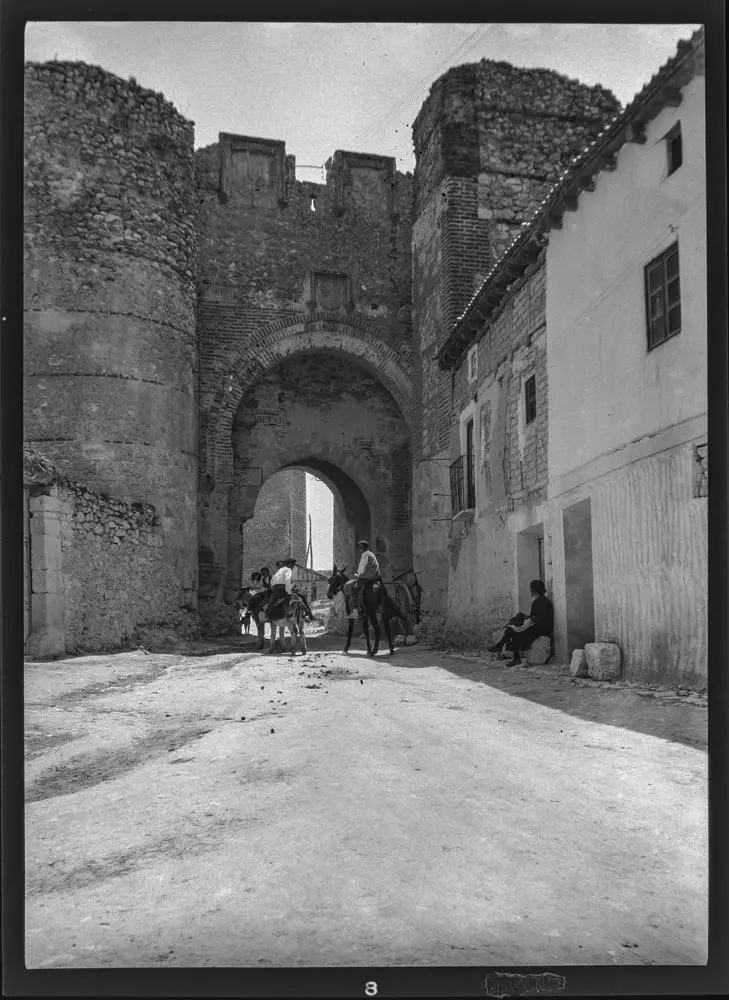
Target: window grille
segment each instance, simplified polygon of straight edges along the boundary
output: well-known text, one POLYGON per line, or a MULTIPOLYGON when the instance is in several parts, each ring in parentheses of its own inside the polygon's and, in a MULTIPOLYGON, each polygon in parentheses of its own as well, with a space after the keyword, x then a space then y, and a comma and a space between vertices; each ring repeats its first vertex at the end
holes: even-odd
POLYGON ((648 351, 681 332, 681 312, 678 244, 675 243, 645 267, 645 288, 647 319, 648 351))
POLYGON ((469 420, 466 426, 466 505, 468 510, 475 507, 475 458, 474 435, 474 420, 469 420))
POLYGON ((450 481, 451 509, 452 517, 465 509, 464 500, 464 478, 465 456, 459 456, 449 467, 450 481))

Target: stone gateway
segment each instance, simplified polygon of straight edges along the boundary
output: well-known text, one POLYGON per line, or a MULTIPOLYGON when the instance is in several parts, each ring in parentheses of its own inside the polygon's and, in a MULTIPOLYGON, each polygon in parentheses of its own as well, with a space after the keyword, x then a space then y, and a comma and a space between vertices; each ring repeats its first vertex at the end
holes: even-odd
MULTIPOLYGON (((414 568, 423 588, 423 609, 435 617, 446 608, 449 550, 441 493, 447 494, 450 382, 434 359, 447 330, 512 237, 569 160, 597 135, 619 106, 610 92, 546 72, 484 61, 450 70, 434 84, 414 125, 416 174, 400 173, 389 156, 337 150, 327 164, 324 183, 301 182, 283 140, 221 133, 216 144, 195 151, 193 126, 161 95, 84 63, 52 62, 26 65, 25 150, 25 431, 27 446, 58 470, 58 479, 27 484, 32 543, 57 516, 70 525, 53 561, 55 605, 52 635, 44 601, 32 601, 31 643, 49 655, 74 648, 81 633, 88 649, 121 644, 144 615, 159 622, 187 607, 212 616, 233 603, 241 583, 243 542, 262 489, 281 470, 313 472, 331 487, 335 499, 335 560, 352 564, 356 538, 370 537, 385 579, 414 568), (116 565, 103 598, 85 586, 80 553, 99 523, 114 526, 116 565), (99 608, 113 592, 120 626, 112 629, 99 608), (162 581, 143 607, 137 598, 147 579, 162 581), (59 511, 31 499, 46 494, 59 511)), ((508 387, 494 397, 490 420, 498 427, 508 387)), ((289 479, 287 502, 293 511, 301 480, 289 479)), ((32 595, 47 585, 30 574, 32 595)))

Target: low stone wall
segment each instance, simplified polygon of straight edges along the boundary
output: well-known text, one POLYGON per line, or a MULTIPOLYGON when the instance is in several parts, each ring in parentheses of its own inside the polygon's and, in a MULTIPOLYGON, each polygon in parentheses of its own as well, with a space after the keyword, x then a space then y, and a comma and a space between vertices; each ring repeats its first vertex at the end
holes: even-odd
POLYGON ((32 490, 30 502, 31 629, 25 652, 32 656, 62 655, 81 649, 90 651, 118 648, 131 640, 136 625, 164 621, 178 610, 180 589, 166 555, 159 521, 154 506, 110 499, 73 484, 56 484, 32 490))

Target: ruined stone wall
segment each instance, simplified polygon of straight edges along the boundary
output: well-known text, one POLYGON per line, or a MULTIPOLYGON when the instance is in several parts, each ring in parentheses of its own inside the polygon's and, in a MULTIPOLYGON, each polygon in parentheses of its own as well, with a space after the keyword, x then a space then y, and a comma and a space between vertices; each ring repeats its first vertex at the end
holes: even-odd
POLYGON ((604 87, 587 87, 547 70, 522 69, 485 60, 453 68, 435 82, 413 126, 415 152, 413 242, 414 406, 414 552, 415 566, 424 588, 424 609, 437 617, 445 613, 447 598, 448 509, 441 495, 448 492, 447 470, 454 389, 451 374, 439 370, 434 357, 457 317, 527 217, 534 211, 569 161, 595 138, 620 105, 604 87))
MULTIPOLYGON (((397 173, 392 158, 338 151, 328 164, 325 185, 296 181, 294 157, 286 155, 283 142, 222 134, 219 143, 196 153, 200 350, 201 482, 205 495, 200 525, 201 595, 212 599, 231 585, 235 560, 234 517, 231 512, 233 479, 232 420, 240 399, 287 356, 325 350, 358 365, 388 389, 403 413, 409 410, 411 359, 410 303, 411 297, 411 176, 397 173)), ((352 441, 351 448, 379 447, 380 441, 352 441)), ((397 481, 398 496, 409 501, 409 488, 397 481)), ((320 416, 327 415, 325 388, 320 416)))
MULTIPOLYGON (((197 584, 197 445, 193 127, 160 95, 82 63, 50 63, 26 66, 25 119, 25 435, 58 465, 65 475, 93 491, 156 506, 173 588, 162 588, 171 607, 195 604, 197 584)), ((130 594, 137 583, 127 580, 120 588, 130 594)))
POLYGON ((275 561, 292 554, 303 566, 306 552, 306 503, 305 472, 298 470, 286 470, 275 475, 265 482, 258 496, 253 517, 242 524, 242 585, 248 584, 252 572, 266 565, 274 573, 275 561))
POLYGON ((127 643, 140 623, 164 621, 171 609, 176 608, 179 582, 165 546, 166 542, 158 514, 151 505, 126 502, 95 493, 73 483, 31 488, 30 506, 31 610, 31 634, 26 645, 27 654, 40 656, 115 648, 127 643))

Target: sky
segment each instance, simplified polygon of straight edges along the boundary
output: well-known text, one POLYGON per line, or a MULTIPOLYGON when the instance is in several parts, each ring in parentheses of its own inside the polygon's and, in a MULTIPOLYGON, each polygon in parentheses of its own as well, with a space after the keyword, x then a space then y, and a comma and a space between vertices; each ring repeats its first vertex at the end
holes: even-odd
POLYGON ((214 143, 221 131, 285 140, 287 153, 295 155, 300 180, 321 180, 321 167, 337 148, 396 157, 398 170, 413 170, 411 125, 433 82, 452 65, 489 58, 527 67, 547 67, 588 84, 603 83, 625 105, 675 51, 677 40, 688 37, 699 25, 505 23, 117 22, 35 22, 26 27, 26 59, 40 61, 56 58, 94 63, 124 78, 134 76, 140 85, 162 92, 182 114, 195 122, 196 148, 214 143))
MULTIPOLYGON (((183 115, 195 122, 196 148, 216 142, 221 131, 285 140, 287 153, 296 156, 298 179, 322 182, 324 163, 338 149, 395 156, 399 171, 414 170, 411 126, 434 81, 451 66, 486 58, 510 62, 517 66, 549 68, 589 85, 601 83, 625 105, 675 52, 678 40, 689 37, 699 24, 446 23, 230 22, 47 22, 27 25, 25 58, 36 62, 52 59, 85 61, 164 94, 183 115)), ((326 485, 307 474, 307 499, 312 518, 315 569, 329 567, 332 561, 332 496, 326 485)))
POLYGON ((328 486, 312 475, 307 472, 306 477, 306 488, 307 512, 311 514, 313 565, 314 570, 331 570, 333 563, 333 496, 328 486))

